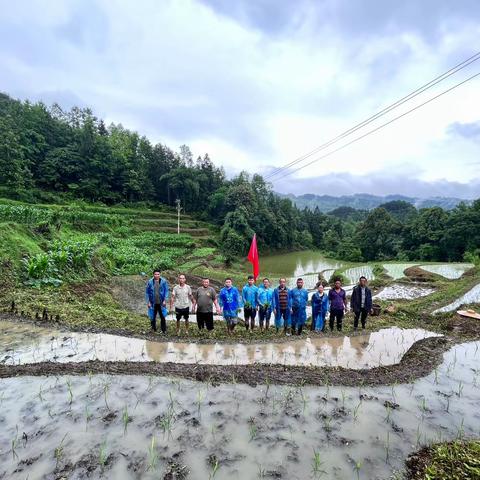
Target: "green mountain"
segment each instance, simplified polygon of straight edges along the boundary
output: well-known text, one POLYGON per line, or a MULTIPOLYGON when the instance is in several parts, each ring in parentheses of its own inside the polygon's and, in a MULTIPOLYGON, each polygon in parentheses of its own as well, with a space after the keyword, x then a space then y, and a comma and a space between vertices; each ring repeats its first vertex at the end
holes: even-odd
POLYGON ((345 195, 337 197, 329 195, 304 194, 298 196, 291 194, 284 195, 279 193, 280 196, 291 199, 299 209, 307 207, 314 210, 317 206, 321 212, 330 212, 341 207, 349 207, 358 210, 371 210, 385 203, 399 200, 407 202, 418 208, 428 208, 436 206, 449 210, 455 208, 459 203, 464 202, 468 204, 472 203, 458 198, 444 197, 418 198, 399 195, 394 195, 380 196, 368 194, 361 194, 345 195))

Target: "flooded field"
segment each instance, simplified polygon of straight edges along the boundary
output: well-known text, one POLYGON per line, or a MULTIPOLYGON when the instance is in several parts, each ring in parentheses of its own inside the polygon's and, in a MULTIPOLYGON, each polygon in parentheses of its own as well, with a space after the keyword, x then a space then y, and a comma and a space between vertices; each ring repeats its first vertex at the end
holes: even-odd
POLYGON ((388 264, 383 264, 383 266, 386 271, 387 275, 388 275, 394 280, 404 277, 404 272, 405 270, 419 264, 411 263, 396 264, 390 263, 386 263, 388 264))
POLYGON ((285 276, 291 278, 302 276, 312 273, 317 274, 326 270, 334 270, 341 267, 342 262, 325 258, 320 251, 300 251, 285 254, 273 255, 262 257, 261 262, 261 268, 263 272, 278 276, 285 276))
POLYGON ((458 309, 462 305, 466 305, 476 303, 480 303, 480 284, 475 286, 461 297, 453 302, 449 304, 434 311, 433 313, 449 312, 458 309))
POLYGON ((460 263, 449 263, 451 264, 433 265, 421 265, 420 268, 431 273, 437 274, 445 278, 453 280, 460 278, 464 273, 474 267, 474 264, 460 263))
POLYGON ((421 329, 410 329, 390 328, 367 334, 350 337, 333 337, 313 336, 304 340, 292 340, 277 343, 223 344, 210 344, 171 342, 158 342, 106 334, 71 332, 67 333, 29 325, 0 322, 0 362, 7 365, 34 363, 46 361, 64 362, 81 362, 90 360, 143 362, 143 361, 222 365, 274 364, 312 366, 338 366, 355 369, 369 368, 398 363, 406 352, 416 341, 437 335, 421 329))
POLYGON ((373 272, 372 267, 368 265, 363 266, 355 267, 345 270, 344 275, 347 279, 349 285, 353 285, 357 284, 360 276, 365 276, 368 280, 372 280, 376 277, 373 272))
POLYGON ((84 377, 20 377, 1 380, 0 389, 1 409, 0 416, 0 477, 14 480, 40 478, 114 478, 119 480, 188 478, 197 479, 239 479, 272 478, 305 479, 315 478, 383 480, 402 470, 406 456, 424 444, 479 434, 480 427, 479 396, 480 392, 479 341, 456 346, 444 355, 444 362, 430 375, 413 383, 371 388, 276 386, 268 383, 255 388, 240 384, 213 385, 183 380, 153 377, 92 375, 84 377))
POLYGON ((393 284, 386 287, 378 294, 374 295, 373 299, 386 300, 399 300, 401 299, 410 300, 426 296, 434 292, 435 290, 431 288, 427 287, 422 287, 413 285, 393 284))

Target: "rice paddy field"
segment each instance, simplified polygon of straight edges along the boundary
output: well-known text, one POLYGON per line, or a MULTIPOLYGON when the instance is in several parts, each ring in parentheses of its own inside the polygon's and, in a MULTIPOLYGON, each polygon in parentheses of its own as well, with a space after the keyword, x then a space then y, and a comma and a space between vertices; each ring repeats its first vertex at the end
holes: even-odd
MULTIPOLYGON (((150 271, 158 263, 170 284, 181 270, 195 289, 206 274, 217 291, 228 274, 241 287, 248 271, 241 262, 227 268, 215 240, 214 226, 184 215, 181 234, 176 235, 176 219, 173 211, 124 208, 29 206, 0 202, 0 253, 11 260, 0 265, 0 479, 271 479, 432 479, 420 473, 419 457, 428 462, 455 451, 472 478, 478 478, 478 460, 474 454, 480 429, 480 321, 456 315, 460 308, 480 309, 480 280, 478 266, 467 264, 438 264, 387 262, 364 264, 324 258, 320 252, 295 252, 261 259, 262 272, 275 283, 284 275, 292 287, 301 275, 311 295, 319 278, 329 282, 341 275, 348 295, 362 274, 369 279, 380 314, 368 317, 366 330, 353 331, 353 314, 347 311, 342 331, 311 332, 311 306, 307 310, 307 325, 301 335, 285 336, 283 330, 245 330, 241 313, 238 327, 230 338, 221 317, 216 316, 213 332, 200 331, 192 314, 188 333, 183 324, 178 332, 172 313, 167 316, 167 335, 150 332, 143 290, 150 271)), ((452 478, 442 465, 440 480, 452 478)))

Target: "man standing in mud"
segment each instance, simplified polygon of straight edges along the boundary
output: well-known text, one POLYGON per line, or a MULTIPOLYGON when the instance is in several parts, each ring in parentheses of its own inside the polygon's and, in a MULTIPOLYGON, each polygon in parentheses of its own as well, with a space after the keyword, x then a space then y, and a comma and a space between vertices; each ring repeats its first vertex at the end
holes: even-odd
POLYGON ((302 278, 298 278, 296 283, 297 287, 291 290, 292 304, 292 328, 294 334, 301 335, 304 326, 306 322, 306 309, 308 301, 308 294, 307 290, 303 288, 304 282, 302 278))
POLYGON ((329 294, 328 296, 330 304, 330 315, 329 322, 330 330, 333 331, 335 322, 336 320, 337 331, 342 331, 342 323, 345 311, 347 310, 347 304, 346 293, 342 286, 341 282, 338 278, 334 283, 334 287, 329 290, 329 294))
POLYGON ((242 301, 240 294, 237 288, 233 286, 232 279, 227 277, 225 280, 225 286, 221 290, 219 294, 219 302, 222 309, 223 316, 226 323, 227 331, 228 335, 233 335, 234 328, 238 321, 238 314, 242 301))
POLYGON ((285 334, 290 335, 287 331, 291 326, 291 313, 292 299, 290 291, 286 286, 286 278, 280 278, 278 287, 274 290, 273 297, 273 305, 275 320, 276 332, 278 333, 280 328, 283 326, 285 334))
POLYGON ((180 331, 180 321, 182 317, 185 319, 185 330, 188 335, 189 323, 189 318, 190 304, 194 305, 195 301, 193 297, 191 287, 186 284, 186 278, 184 274, 180 274, 178 278, 178 284, 174 286, 170 303, 170 308, 173 312, 173 308, 175 308, 175 312, 177 324, 177 336, 180 331))
POLYGON ((270 287, 270 282, 268 278, 264 278, 263 283, 258 289, 258 306, 259 320, 260 330, 263 331, 264 325, 265 321, 265 330, 269 329, 270 320, 272 311, 273 297, 273 288, 270 287))
POLYGON ((248 278, 247 283, 242 290, 242 295, 244 306, 244 317, 246 330, 249 330, 249 325, 252 332, 255 325, 255 319, 257 310, 258 300, 258 287, 253 283, 255 282, 254 278, 251 274, 248 278))
POLYGON ((166 334, 167 330, 165 314, 166 308, 166 301, 169 295, 169 287, 166 279, 162 278, 158 269, 153 272, 153 277, 148 282, 146 288, 146 299, 148 303, 148 308, 151 325, 152 330, 156 332, 157 328, 156 320, 157 312, 160 317, 161 323, 161 330, 163 334, 166 334))
POLYGON ((358 330, 359 318, 361 322, 362 329, 366 329, 366 320, 369 312, 371 314, 372 306, 372 295, 371 291, 367 286, 367 279, 364 275, 359 278, 359 284, 353 288, 350 304, 351 308, 354 313, 354 331, 358 330))

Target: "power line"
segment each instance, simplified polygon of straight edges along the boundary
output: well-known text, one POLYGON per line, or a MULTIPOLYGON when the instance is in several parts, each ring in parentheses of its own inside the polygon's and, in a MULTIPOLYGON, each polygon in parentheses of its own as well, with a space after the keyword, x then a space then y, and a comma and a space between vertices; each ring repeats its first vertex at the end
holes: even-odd
POLYGON ((478 52, 461 62, 417 89, 376 113, 365 120, 359 123, 316 148, 310 152, 300 157, 281 167, 279 167, 264 177, 266 181, 274 177, 283 171, 317 153, 367 125, 388 113, 394 109, 419 95, 429 89, 480 59, 480 52, 478 52))
POLYGON ((276 179, 278 180, 284 178, 325 158, 368 136, 389 125, 395 121, 400 119, 405 116, 428 104, 473 79, 480 76, 480 71, 464 80, 424 102, 401 114, 385 123, 369 131, 328 153, 313 160, 308 163, 293 170, 288 171, 283 175, 276 179))

